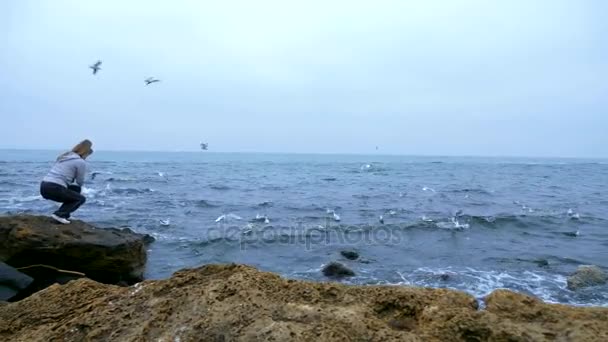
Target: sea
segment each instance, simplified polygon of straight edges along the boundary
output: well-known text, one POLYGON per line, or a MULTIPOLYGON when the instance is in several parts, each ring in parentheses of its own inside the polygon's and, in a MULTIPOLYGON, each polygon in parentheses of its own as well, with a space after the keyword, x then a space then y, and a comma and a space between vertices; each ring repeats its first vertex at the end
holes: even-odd
MULTIPOLYGON (((243 263, 290 278, 364 285, 420 286, 464 290, 480 299, 495 289, 508 289, 536 296, 548 302, 587 306, 608 306, 608 284, 572 291, 567 289, 567 277, 580 265, 595 265, 608 269, 608 159, 574 159, 449 157, 432 157, 373 155, 287 154, 189 152, 122 152, 98 151, 88 160, 89 170, 83 191, 88 201, 72 216, 100 227, 129 227, 135 231, 152 235, 156 240, 149 248, 147 277, 153 279, 167 278, 177 270, 213 263, 243 263), (331 261, 340 262, 354 271, 356 276, 344 279, 328 279, 320 270, 331 261), (359 260, 347 260, 340 254, 342 250, 357 251, 359 260)), ((58 205, 39 196, 39 184, 60 151, 0 150, 0 215, 28 214, 49 215, 58 205)))

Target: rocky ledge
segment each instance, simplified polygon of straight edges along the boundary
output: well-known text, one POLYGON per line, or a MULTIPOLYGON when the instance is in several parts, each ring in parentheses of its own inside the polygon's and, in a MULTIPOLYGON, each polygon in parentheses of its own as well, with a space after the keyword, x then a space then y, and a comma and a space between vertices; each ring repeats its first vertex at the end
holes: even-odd
POLYGON ((7 341, 282 341, 290 340, 325 341, 608 341, 608 308, 584 308, 544 303, 535 298, 505 290, 497 290, 485 298, 485 307, 480 309, 475 298, 463 292, 445 289, 432 289, 397 286, 350 286, 334 283, 318 283, 290 280, 243 265, 209 265, 197 269, 178 271, 170 279, 145 281, 130 287, 106 285, 85 279, 71 281, 65 285, 53 285, 21 301, 0 306, 0 340, 7 341))
POLYGON ((147 258, 146 245, 154 240, 150 236, 135 233, 129 229, 118 229, 114 228, 100 229, 81 221, 75 220, 69 225, 57 224, 49 217, 24 215, 0 217, 0 291, 6 295, 2 299, 19 299, 55 282, 66 282, 75 278, 86 277, 104 283, 129 285, 142 281, 147 258), (14 298, 10 298, 10 291, 23 293, 14 298))

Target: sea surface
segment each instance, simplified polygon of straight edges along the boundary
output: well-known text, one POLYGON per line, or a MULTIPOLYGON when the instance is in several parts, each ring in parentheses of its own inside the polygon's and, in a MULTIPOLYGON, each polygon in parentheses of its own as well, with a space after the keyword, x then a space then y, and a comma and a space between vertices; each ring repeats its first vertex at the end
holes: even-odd
MULTIPOLYGON (((151 234, 157 241, 149 247, 148 278, 165 278, 180 269, 211 263, 245 263, 292 278, 327 282, 320 270, 327 262, 340 261, 355 271, 357 276, 341 281, 345 283, 409 285, 459 289, 480 297, 500 287, 535 295, 546 301, 582 305, 608 306, 608 285, 573 291, 566 289, 566 277, 580 265, 591 264, 608 269, 608 160, 456 157, 425 157, 361 155, 234 154, 206 152, 99 152, 95 153, 89 160, 90 170, 84 190, 88 202, 73 216, 103 227, 130 227, 138 232, 151 234), (356 250, 361 260, 349 261, 340 256, 340 250, 356 250)), ((50 214, 58 205, 39 197, 39 183, 60 151, 32 151, 0 150, 0 214, 50 214)))

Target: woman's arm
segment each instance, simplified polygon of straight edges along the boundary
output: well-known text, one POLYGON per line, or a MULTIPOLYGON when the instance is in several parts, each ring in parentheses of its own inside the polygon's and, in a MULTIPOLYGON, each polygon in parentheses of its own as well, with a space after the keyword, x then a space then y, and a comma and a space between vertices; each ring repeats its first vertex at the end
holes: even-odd
POLYGON ((75 182, 81 187, 83 186, 85 178, 86 172, 86 163, 84 160, 80 160, 76 167, 76 171, 75 182))

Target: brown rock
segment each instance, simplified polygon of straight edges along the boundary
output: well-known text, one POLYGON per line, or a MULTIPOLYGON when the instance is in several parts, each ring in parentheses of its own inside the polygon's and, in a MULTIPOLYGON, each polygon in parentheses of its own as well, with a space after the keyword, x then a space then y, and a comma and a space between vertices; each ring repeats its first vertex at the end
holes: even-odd
POLYGON ((0 261, 17 268, 33 265, 42 264, 52 266, 60 269, 84 273, 89 278, 106 283, 116 283, 124 281, 130 284, 143 280, 143 273, 147 257, 145 235, 137 234, 128 229, 121 230, 112 228, 104 229, 98 229, 84 222, 75 220, 69 225, 55 224, 50 218, 30 215, 0 217, 0 261))
POLYGON ((54 285, 23 300, 0 307, 0 340, 5 341, 247 341, 496 341, 608 341, 608 308, 574 308, 562 305, 548 305, 534 298, 505 291, 496 291, 487 298, 488 310, 478 311, 475 298, 465 293, 446 289, 430 289, 392 286, 349 286, 333 283, 318 283, 289 280, 242 265, 210 265, 196 269, 180 271, 167 280, 145 281, 128 288, 101 284, 85 279, 72 281, 65 285, 54 285))

